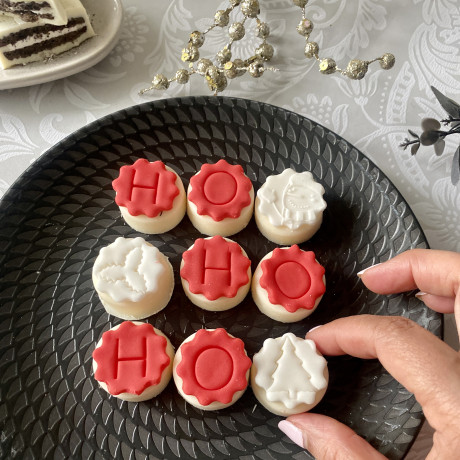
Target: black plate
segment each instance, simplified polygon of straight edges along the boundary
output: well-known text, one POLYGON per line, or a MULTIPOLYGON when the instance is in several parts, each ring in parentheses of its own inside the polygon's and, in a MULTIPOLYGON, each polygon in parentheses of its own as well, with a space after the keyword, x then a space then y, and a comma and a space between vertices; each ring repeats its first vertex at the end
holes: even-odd
MULTIPOLYGON (((121 321, 106 314, 91 284, 91 269, 98 250, 118 237, 139 235, 122 221, 111 185, 121 165, 133 163, 137 158, 160 159, 179 173, 186 184, 203 162, 215 162, 223 156, 230 162, 241 164, 257 190, 269 175, 291 167, 299 171, 308 170, 324 185, 328 205, 320 231, 302 248, 315 251, 318 259, 326 268, 327 291, 318 310, 311 317, 292 325, 277 323, 258 312, 250 297, 235 309, 219 313, 205 312, 191 305, 183 293, 177 276, 181 255, 199 235, 187 218, 174 230, 159 236, 145 236, 169 257, 175 270, 176 285, 171 304, 148 321, 166 333, 175 347, 199 328, 223 327, 244 341, 250 357, 260 348, 264 340, 291 331, 302 337, 308 329, 338 317, 364 313, 408 316, 439 336, 442 328, 441 317, 427 308, 410 294, 379 296, 364 289, 355 272, 410 248, 427 246, 423 233, 403 198, 380 170, 350 144, 320 125, 293 113, 266 104, 238 99, 215 97, 201 97, 155 101, 112 114, 81 129, 48 151, 20 177, 3 199, 0 209, 0 335, 1 358, 0 453, 2 458, 116 458, 130 459, 179 458, 304 459, 311 457, 283 436, 276 426, 280 419, 258 405, 250 389, 234 406, 218 412, 204 412, 187 405, 178 394, 172 381, 159 398, 138 404, 122 402, 100 389, 91 372, 91 354, 102 333, 121 321)), ((331 385, 317 411, 335 417, 353 428, 391 459, 401 458, 410 446, 424 417, 415 399, 376 362, 343 357, 330 359, 331 385)), ((248 252, 254 267, 263 256, 275 247, 261 236, 252 220, 248 228, 233 237, 248 252)))

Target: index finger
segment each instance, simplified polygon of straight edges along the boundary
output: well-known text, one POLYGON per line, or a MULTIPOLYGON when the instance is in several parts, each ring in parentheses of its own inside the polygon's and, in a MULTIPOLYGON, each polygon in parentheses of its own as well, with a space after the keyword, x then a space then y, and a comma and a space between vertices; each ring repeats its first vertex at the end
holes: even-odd
POLYGON ((460 288, 460 254, 454 252, 424 249, 415 249, 404 252, 385 262, 369 268, 359 273, 364 284, 371 290, 380 294, 389 294, 407 291, 415 289, 438 296, 455 298, 460 288))
POLYGON ((459 355, 445 343, 414 322, 402 317, 387 317, 368 315, 362 315, 335 320, 308 333, 307 337, 315 342, 319 351, 325 355, 340 355, 347 354, 355 357, 367 359, 377 358, 391 375, 411 392, 423 407, 425 414, 434 428, 439 430, 449 419, 448 415, 454 410, 457 414, 460 409, 460 403, 457 397, 460 392, 460 372, 459 355))

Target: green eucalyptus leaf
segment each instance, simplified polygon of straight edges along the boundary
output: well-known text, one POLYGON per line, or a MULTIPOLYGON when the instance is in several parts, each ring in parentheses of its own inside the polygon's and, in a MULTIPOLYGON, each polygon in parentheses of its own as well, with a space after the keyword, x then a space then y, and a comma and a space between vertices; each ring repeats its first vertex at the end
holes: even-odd
POLYGON ((422 126, 423 131, 428 131, 433 130, 435 131, 440 130, 441 126, 440 122, 437 120, 433 118, 424 118, 421 123, 421 128, 422 126))
POLYGON ((439 139, 434 145, 435 154, 438 156, 442 155, 443 152, 445 148, 445 143, 444 139, 439 139))
POLYGON ((417 153, 420 147, 420 143, 416 143, 418 144, 413 144, 411 147, 411 154, 414 155, 417 153))
POLYGON ((446 112, 454 118, 460 118, 460 105, 451 99, 444 95, 438 90, 435 87, 431 86, 431 88, 441 106, 443 107, 446 112))
POLYGON ((426 146, 433 145, 439 139, 439 135, 437 132, 433 131, 425 131, 421 134, 420 139, 420 141, 422 145, 426 146))

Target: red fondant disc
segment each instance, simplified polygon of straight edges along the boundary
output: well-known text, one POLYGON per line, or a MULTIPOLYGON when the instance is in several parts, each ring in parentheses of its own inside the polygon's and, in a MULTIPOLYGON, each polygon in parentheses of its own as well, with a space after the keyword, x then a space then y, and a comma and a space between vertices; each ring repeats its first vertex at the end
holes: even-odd
POLYGON ((297 262, 291 261, 287 261, 278 266, 275 272, 275 280, 278 287, 282 294, 291 299, 298 299, 307 293, 311 286, 311 278, 306 268, 297 262))
POLYGON ((200 172, 191 178, 190 183, 192 188, 188 196, 189 200, 196 205, 198 214, 210 216, 214 221, 221 221, 226 218, 238 218, 241 214, 242 209, 250 205, 251 201, 250 191, 252 190, 252 184, 250 180, 244 173, 243 168, 239 165, 231 165, 224 160, 220 160, 215 164, 204 164, 201 168, 200 172))
POLYGON ((95 375, 96 380, 103 382, 107 385, 109 393, 116 395, 123 393, 140 394, 148 387, 159 384, 163 372, 170 363, 170 357, 166 352, 167 340, 162 336, 157 334, 151 324, 146 323, 141 325, 137 325, 129 321, 124 321, 117 330, 109 330, 102 335, 102 345, 94 350, 93 357, 97 364, 95 375))
POLYGON ((222 236, 216 236, 209 239, 197 239, 192 248, 184 252, 183 257, 184 263, 180 273, 182 278, 188 281, 190 291, 195 294, 202 294, 209 300, 215 300, 221 297, 225 297, 230 298, 235 297, 240 287, 244 286, 249 282, 248 269, 251 263, 249 259, 244 255, 241 248, 237 243, 225 240, 222 236))
POLYGON ((280 305, 290 312, 295 312, 300 309, 313 309, 317 299, 325 293, 325 287, 323 276, 326 270, 315 260, 315 254, 311 251, 303 251, 296 245, 286 249, 276 248, 273 252, 272 256, 261 263, 262 273, 260 280, 260 284, 267 292, 269 300, 272 304, 280 305))
POLYGON ((223 349, 215 347, 204 350, 197 358, 195 365, 195 373, 198 384, 208 390, 216 390, 222 388, 230 382, 233 374, 233 368, 232 357, 223 349), (210 362, 215 364, 212 366, 209 365, 210 362))
POLYGON ((235 393, 244 390, 247 386, 247 372, 252 364, 244 349, 244 344, 240 339, 231 337, 224 329, 220 328, 215 330, 202 329, 197 332, 191 341, 183 343, 180 347, 182 358, 176 369, 177 374, 182 380, 182 390, 185 394, 195 396, 201 405, 206 406, 216 401, 226 404, 231 402, 235 393))
POLYGON ((209 175, 203 186, 203 192, 204 196, 211 204, 220 205, 229 204, 235 198, 238 189, 238 185, 234 177, 230 174, 226 172, 216 172, 209 175))
POLYGON ((138 159, 133 165, 121 167, 119 178, 114 180, 112 184, 114 189, 117 193, 115 199, 116 202, 119 206, 126 207, 132 216, 145 215, 149 217, 156 217, 162 212, 172 209, 175 197, 180 193, 176 183, 177 178, 176 174, 166 169, 165 165, 160 160, 152 163, 145 159, 138 159))

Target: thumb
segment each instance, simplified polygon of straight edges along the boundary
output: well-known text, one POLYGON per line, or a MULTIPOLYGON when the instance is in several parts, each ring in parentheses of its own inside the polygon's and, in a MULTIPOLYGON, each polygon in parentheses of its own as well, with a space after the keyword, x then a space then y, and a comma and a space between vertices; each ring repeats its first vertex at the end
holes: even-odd
POLYGON ((304 413, 291 416, 286 419, 279 422, 279 428, 294 442, 311 453, 318 460, 382 460, 386 458, 348 427, 332 418, 322 415, 311 413, 304 413))

